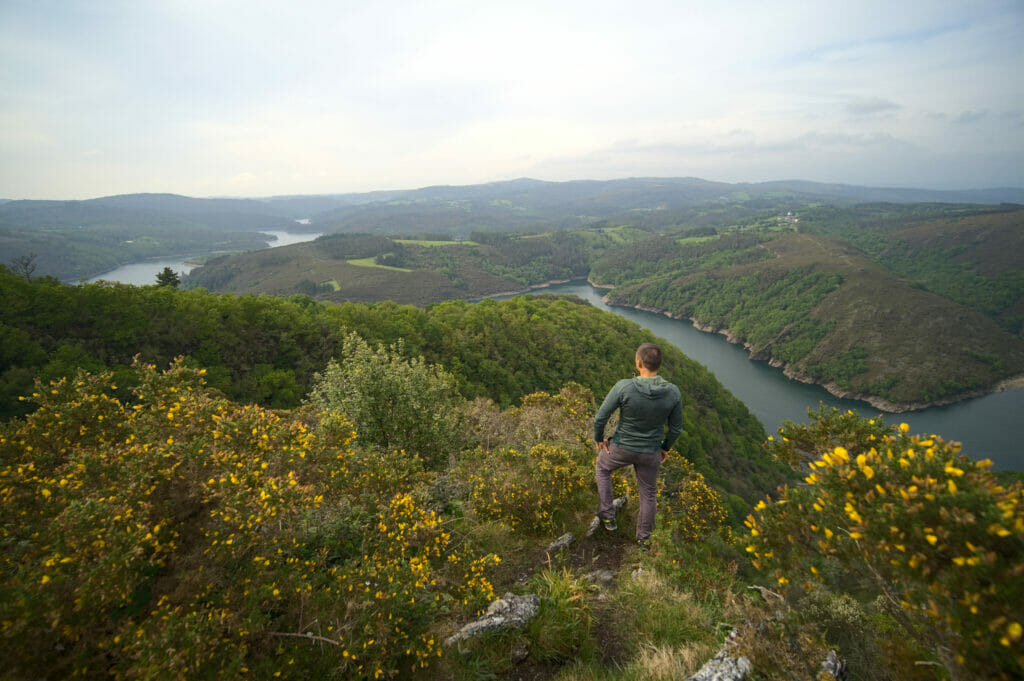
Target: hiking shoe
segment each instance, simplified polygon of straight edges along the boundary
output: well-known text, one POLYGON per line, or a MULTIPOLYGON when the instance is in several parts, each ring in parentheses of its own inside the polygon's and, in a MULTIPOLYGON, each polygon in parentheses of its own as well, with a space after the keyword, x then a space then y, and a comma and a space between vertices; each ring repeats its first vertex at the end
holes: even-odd
POLYGON ((610 519, 602 519, 601 522, 605 530, 610 532, 617 530, 617 524, 614 518, 610 519))
POLYGON ((651 543, 649 539, 641 539, 637 541, 637 546, 640 551, 645 552, 650 551, 651 547, 651 543))

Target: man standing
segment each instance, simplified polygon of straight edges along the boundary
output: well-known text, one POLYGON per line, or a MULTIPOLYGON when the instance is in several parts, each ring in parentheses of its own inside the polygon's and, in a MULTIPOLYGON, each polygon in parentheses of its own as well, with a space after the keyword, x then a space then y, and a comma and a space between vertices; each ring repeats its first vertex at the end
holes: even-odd
POLYGON ((598 455, 595 468, 599 500, 598 516, 606 530, 613 531, 617 529, 614 516, 611 473, 622 466, 633 465, 639 491, 639 510, 637 520, 636 538, 641 549, 648 549, 656 511, 656 484, 658 469, 667 457, 668 451, 682 431, 682 412, 681 395, 678 387, 658 376, 662 355, 659 347, 652 343, 644 343, 636 350, 635 363, 640 376, 618 381, 609 392, 595 416, 594 434, 598 455), (619 409, 619 423, 611 439, 605 441, 604 432, 608 420, 615 409, 619 409))

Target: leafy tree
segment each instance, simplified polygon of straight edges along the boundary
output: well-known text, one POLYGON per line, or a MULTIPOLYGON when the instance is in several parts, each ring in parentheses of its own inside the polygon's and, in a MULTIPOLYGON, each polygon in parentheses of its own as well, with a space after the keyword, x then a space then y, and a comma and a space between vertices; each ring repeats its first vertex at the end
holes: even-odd
POLYGON ((374 350, 354 332, 345 338, 340 361, 331 360, 322 374, 316 374, 310 401, 322 410, 340 412, 354 423, 361 440, 389 450, 398 449, 421 456, 428 464, 438 465, 447 462, 449 454, 456 449, 463 438, 460 398, 455 388, 454 378, 440 366, 428 365, 422 357, 407 358, 403 339, 389 346, 380 345, 374 350))
POLYGON ((169 267, 165 267, 161 272, 156 275, 156 281, 158 286, 168 286, 176 288, 180 285, 181 281, 179 275, 169 267))

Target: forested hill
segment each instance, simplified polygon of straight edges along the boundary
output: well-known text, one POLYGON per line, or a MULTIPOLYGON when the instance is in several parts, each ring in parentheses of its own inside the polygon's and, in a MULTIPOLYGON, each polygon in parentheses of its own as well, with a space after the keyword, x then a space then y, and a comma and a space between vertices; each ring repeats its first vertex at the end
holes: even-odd
POLYGON ((307 294, 336 302, 392 300, 420 305, 459 298, 473 299, 565 279, 584 277, 613 289, 608 300, 690 319, 707 331, 720 331, 798 379, 820 383, 836 394, 871 401, 877 408, 894 411, 948 401, 985 391, 1024 372, 1024 273, 1019 256, 1024 248, 1024 210, 1020 206, 870 203, 843 206, 802 204, 795 210, 754 210, 749 200, 672 212, 680 222, 655 228, 647 217, 619 224, 607 221, 588 228, 539 234, 472 233, 470 241, 403 239, 377 234, 330 234, 312 242, 267 251, 221 257, 190 273, 184 286, 237 293, 307 294))
POLYGON ((0 202, 0 264, 34 253, 39 274, 71 280, 97 275, 123 264, 156 257, 253 250, 263 247, 269 240, 259 232, 273 230, 419 235, 444 233, 454 238, 467 238, 470 233, 512 231, 535 233, 594 226, 606 220, 655 230, 684 222, 702 222, 726 212, 746 215, 813 203, 849 204, 866 201, 910 202, 921 201, 993 203, 1024 202, 1024 191, 1010 188, 959 192, 851 186, 794 181, 732 184, 691 178, 635 178, 600 181, 548 182, 524 179, 466 186, 436 186, 417 189, 311 196, 286 196, 257 199, 196 198, 169 194, 131 194, 76 201, 46 200, 0 202))
MULTIPOLYGON (((26 407, 17 397, 31 392, 33 376, 47 380, 74 375, 78 367, 95 371, 111 367, 121 392, 129 389, 132 373, 128 368, 134 356, 163 367, 179 354, 205 371, 208 383, 236 400, 287 409, 299 405, 312 384, 314 374, 340 353, 344 337, 353 331, 373 345, 404 340, 406 353, 443 366, 452 372, 464 398, 486 397, 505 407, 534 391, 556 391, 573 381, 602 396, 617 379, 630 375, 634 349, 652 336, 635 324, 572 298, 529 297, 472 304, 460 301, 419 308, 391 303, 333 305, 305 297, 236 296, 158 287, 93 284, 67 286, 43 277, 29 282, 2 269, 0 277, 0 409, 6 418, 23 412, 26 407)), ((685 398, 685 430, 676 447, 718 484, 747 498, 771 486, 774 476, 763 452, 764 430, 748 410, 702 367, 666 344, 665 376, 681 385, 685 398)))
POLYGON ((675 232, 650 238, 609 254, 593 264, 591 278, 615 288, 608 298, 614 303, 638 306, 693 320, 706 330, 720 331, 747 347, 754 357, 785 367, 789 375, 820 383, 839 395, 871 400, 875 406, 889 410, 920 407, 978 392, 1024 372, 1024 277, 1019 255, 1024 244, 1024 211, 1016 205, 996 208, 932 204, 866 204, 850 207, 817 206, 789 218, 755 221, 720 232, 675 232))

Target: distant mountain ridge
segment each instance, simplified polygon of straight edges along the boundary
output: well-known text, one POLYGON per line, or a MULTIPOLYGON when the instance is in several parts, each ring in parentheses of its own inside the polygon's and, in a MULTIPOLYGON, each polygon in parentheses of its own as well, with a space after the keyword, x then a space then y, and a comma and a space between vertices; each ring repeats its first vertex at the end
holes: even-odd
POLYGON ((102 206, 139 211, 155 211, 177 214, 210 213, 247 213, 299 218, 340 208, 371 203, 451 201, 482 199, 492 200, 534 194, 536 203, 590 201, 598 205, 631 196, 680 202, 715 198, 723 193, 744 192, 760 195, 780 192, 854 201, 969 203, 995 204, 1002 203, 1024 203, 1024 187, 1003 187, 957 190, 940 190, 900 187, 877 187, 798 180, 787 180, 752 183, 730 183, 711 181, 693 177, 641 177, 609 180, 576 180, 556 182, 525 178, 468 185, 435 185, 412 189, 361 192, 237 198, 201 198, 169 193, 140 193, 115 195, 83 200, 34 200, 0 199, 5 212, 50 208, 61 204, 64 208, 102 206))

